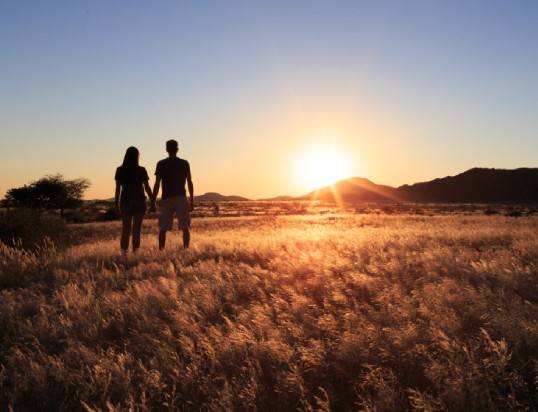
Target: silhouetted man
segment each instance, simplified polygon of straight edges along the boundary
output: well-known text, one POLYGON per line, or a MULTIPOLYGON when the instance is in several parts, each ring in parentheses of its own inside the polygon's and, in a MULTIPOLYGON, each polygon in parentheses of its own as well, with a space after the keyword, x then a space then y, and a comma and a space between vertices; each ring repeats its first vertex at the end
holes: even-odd
POLYGON ((166 142, 166 150, 169 156, 157 163, 155 174, 156 178, 153 190, 152 205, 152 211, 156 210, 155 203, 162 180, 161 212, 159 219, 159 249, 163 251, 166 241, 166 232, 173 229, 173 219, 175 214, 178 219, 178 226, 183 232, 183 242, 184 248, 188 248, 190 240, 190 213, 194 208, 194 192, 189 163, 185 160, 177 157, 178 147, 178 142, 174 140, 170 140, 166 142), (190 204, 188 203, 186 195, 185 183, 187 183, 190 199, 190 204))

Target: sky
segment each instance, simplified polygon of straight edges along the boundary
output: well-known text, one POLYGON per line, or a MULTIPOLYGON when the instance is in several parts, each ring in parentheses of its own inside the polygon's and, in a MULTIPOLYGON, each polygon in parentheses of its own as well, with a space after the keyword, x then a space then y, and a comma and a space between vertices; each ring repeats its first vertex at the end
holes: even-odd
POLYGON ((129 146, 138 148, 153 185, 156 161, 166 157, 165 141, 174 138, 180 143, 179 156, 190 162, 196 195, 211 192, 258 199, 284 195, 301 196, 325 183, 321 176, 340 177, 332 171, 395 187, 457 174, 474 167, 505 168, 538 167, 538 1, 448 1, 318 0, 298 1, 76 0, 0 0, 0 199, 9 188, 22 186, 47 175, 61 173, 66 179, 87 178, 92 184, 85 194, 85 199, 106 199, 114 196, 114 174, 129 146), (331 160, 311 153, 333 153, 331 160))

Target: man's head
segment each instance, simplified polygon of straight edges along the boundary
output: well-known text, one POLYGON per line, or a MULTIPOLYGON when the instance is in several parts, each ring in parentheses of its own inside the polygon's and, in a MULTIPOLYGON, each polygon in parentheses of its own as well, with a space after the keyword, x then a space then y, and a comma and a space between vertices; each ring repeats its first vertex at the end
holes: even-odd
POLYGON ((168 140, 166 143, 166 151, 170 154, 174 155, 177 154, 178 150, 178 142, 175 140, 168 140))

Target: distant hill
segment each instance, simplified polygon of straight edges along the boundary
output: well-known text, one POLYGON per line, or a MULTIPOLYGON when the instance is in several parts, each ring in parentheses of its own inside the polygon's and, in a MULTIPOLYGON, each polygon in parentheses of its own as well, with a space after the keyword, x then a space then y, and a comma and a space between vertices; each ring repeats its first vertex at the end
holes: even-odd
POLYGON ((223 201, 246 201, 250 199, 238 196, 225 196, 218 193, 213 192, 209 192, 199 196, 195 196, 195 200, 198 201, 210 201, 214 202, 223 201))
POLYGON ((435 179, 431 181, 402 186, 395 188, 383 185, 378 185, 366 179, 357 177, 340 181, 331 186, 322 188, 299 198, 300 199, 316 199, 328 201, 360 202, 397 201, 424 202, 507 203, 538 203, 538 168, 521 168, 512 170, 498 169, 474 168, 458 175, 435 179))
POLYGON ((433 181, 402 186, 397 189, 399 194, 403 199, 412 201, 453 202, 538 202, 538 168, 522 168, 510 170, 496 169, 475 168, 457 175, 433 180, 433 181))
POLYGON ((331 186, 325 187, 312 192, 301 198, 329 201, 358 202, 372 202, 397 200, 397 189, 383 185, 378 185, 365 178, 355 177, 340 181, 331 186))

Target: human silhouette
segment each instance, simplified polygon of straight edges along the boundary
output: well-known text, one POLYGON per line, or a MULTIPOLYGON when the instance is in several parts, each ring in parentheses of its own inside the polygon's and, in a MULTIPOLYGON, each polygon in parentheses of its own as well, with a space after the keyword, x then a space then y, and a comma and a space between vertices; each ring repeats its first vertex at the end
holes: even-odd
POLYGON ((183 232, 183 247, 188 249, 190 241, 190 213, 194 208, 194 192, 189 162, 177 156, 178 148, 178 142, 174 140, 170 140, 166 142, 166 150, 168 153, 168 157, 158 162, 155 173, 156 179, 154 184, 152 200, 152 211, 156 210, 155 204, 162 180, 162 191, 159 222, 159 249, 164 250, 166 242, 166 232, 173 229, 173 220, 176 215, 178 219, 178 226, 183 232), (187 184, 190 198, 190 202, 187 201, 185 184, 187 184))
POLYGON ((121 214, 122 224, 122 232, 120 240, 120 247, 123 252, 127 252, 129 245, 129 239, 132 233, 132 249, 134 253, 140 248, 140 235, 143 219, 146 209, 146 199, 144 191, 147 193, 148 197, 152 198, 152 193, 149 184, 149 177, 145 168, 139 165, 140 154, 136 147, 131 146, 126 151, 122 165, 116 169, 115 178, 116 183, 115 196, 115 204, 116 212, 121 214))

